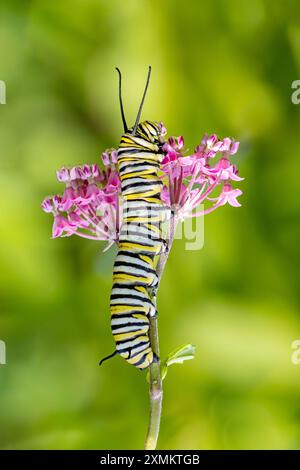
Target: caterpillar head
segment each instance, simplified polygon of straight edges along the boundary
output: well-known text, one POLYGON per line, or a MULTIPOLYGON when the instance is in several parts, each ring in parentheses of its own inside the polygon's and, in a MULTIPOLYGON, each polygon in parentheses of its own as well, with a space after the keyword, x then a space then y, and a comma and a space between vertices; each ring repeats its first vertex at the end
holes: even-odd
MULTIPOLYGON (((167 131, 163 123, 155 121, 148 121, 148 120, 138 124, 135 135, 140 138, 157 145, 160 146, 164 143, 164 137, 167 131)), ((133 133, 133 128, 128 131, 133 133)))
POLYGON ((151 160, 161 162, 163 158, 163 153, 162 148, 165 142, 164 137, 166 130, 162 123, 154 121, 145 121, 138 124, 138 125, 134 134, 134 127, 128 129, 127 132, 122 135, 119 146, 118 155, 121 159, 124 154, 131 154, 136 160, 138 158, 151 160))

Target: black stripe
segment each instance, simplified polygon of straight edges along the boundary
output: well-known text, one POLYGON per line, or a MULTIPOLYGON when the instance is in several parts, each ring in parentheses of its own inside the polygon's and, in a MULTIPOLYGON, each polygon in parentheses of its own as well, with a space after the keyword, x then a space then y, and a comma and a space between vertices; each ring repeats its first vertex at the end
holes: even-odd
MULTIPOLYGON (((136 268, 137 270, 144 271, 147 273, 151 273, 156 274, 156 271, 153 269, 149 268, 145 266, 141 266, 134 263, 123 261, 116 261, 114 265, 114 267, 119 267, 124 266, 136 268)), ((136 275, 133 273, 124 273, 131 275, 131 274, 136 275)))
MULTIPOLYGON (((116 340, 116 345, 120 345, 124 344, 128 342, 130 342, 142 337, 147 337, 147 334, 145 333, 140 333, 137 335, 132 335, 132 337, 124 339, 125 340, 116 340)), ((140 340, 141 344, 148 343, 150 344, 149 338, 144 339, 146 340, 140 340)), ((134 347, 138 347, 139 344, 135 344, 134 346, 130 346, 131 348, 134 347)), ((121 332, 120 334, 122 334, 121 332)))
POLYGON ((144 328, 146 325, 148 328, 149 324, 150 323, 146 323, 132 322, 133 323, 128 322, 128 323, 115 324, 111 326, 113 331, 113 329, 119 329, 124 327, 125 328, 133 326, 135 327, 144 328))
MULTIPOLYGON (((160 180, 154 181, 155 182, 146 180, 144 181, 138 182, 126 184, 126 182, 123 184, 122 182, 122 190, 127 188, 128 187, 132 188, 135 187, 145 186, 156 185, 162 186, 163 184, 160 180)), ((127 179, 130 181, 131 178, 127 179)))
POLYGON ((148 293, 144 293, 140 292, 141 296, 137 295, 139 291, 137 291, 130 286, 125 286, 123 285, 118 289, 124 291, 122 292, 118 294, 117 293, 113 293, 115 285, 114 283, 110 297, 111 300, 115 300, 119 298, 129 299, 136 300, 147 301, 147 303, 152 301, 148 298, 148 293), (124 292, 126 290, 130 290, 128 291, 134 292, 129 294, 125 292, 124 292))
MULTIPOLYGON (((140 254, 132 252, 125 250, 120 250, 117 255, 118 258, 119 254, 121 256, 126 256, 131 257, 135 259, 137 259, 137 258, 142 262, 146 263, 146 261, 145 261, 140 258, 140 254)), ((154 255, 152 259, 153 261, 154 257, 154 255)))
MULTIPOLYGON (((151 167, 160 168, 160 164, 156 162, 150 162, 152 163, 148 165, 142 161, 138 160, 135 160, 133 163, 122 162, 121 161, 119 165, 121 165, 124 163, 124 169, 136 168, 136 167, 140 166, 144 166, 151 167)), ((120 173, 123 169, 123 166, 122 169, 120 167, 120 173)))
MULTIPOLYGON (((113 284, 113 288, 129 289, 129 287, 124 286, 124 284, 123 283, 119 283, 117 282, 113 284)), ((144 295, 145 295, 144 293, 140 291, 136 291, 136 292, 141 294, 144 295)), ((130 291, 132 289, 131 285, 130 287, 130 291)))
POLYGON ((135 155, 139 153, 150 153, 156 155, 162 152, 160 150, 159 148, 156 152, 154 149, 150 149, 146 147, 140 146, 142 147, 138 148, 134 146, 131 147, 130 144, 126 143, 126 146, 124 142, 124 149, 120 144, 120 147, 118 149, 118 156, 121 155, 122 157, 127 154, 135 154, 135 155))

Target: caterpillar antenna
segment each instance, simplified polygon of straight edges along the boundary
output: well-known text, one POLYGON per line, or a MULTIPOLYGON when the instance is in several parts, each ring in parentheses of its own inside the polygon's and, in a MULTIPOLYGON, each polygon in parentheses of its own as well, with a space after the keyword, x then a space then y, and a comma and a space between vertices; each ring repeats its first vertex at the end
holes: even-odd
POLYGON ((128 130, 128 129, 125 117, 123 105, 122 98, 122 76, 120 71, 118 67, 116 67, 116 69, 119 75, 119 98, 121 114, 123 124, 124 128, 124 132, 127 132, 128 130))
POLYGON ((103 358, 99 363, 100 367, 101 366, 103 362, 113 357, 117 354, 117 350, 116 349, 113 353, 103 358))
POLYGON ((149 66, 147 79, 144 91, 140 105, 137 116, 132 135, 135 135, 140 118, 144 102, 148 87, 150 79, 151 73, 151 66, 149 66))

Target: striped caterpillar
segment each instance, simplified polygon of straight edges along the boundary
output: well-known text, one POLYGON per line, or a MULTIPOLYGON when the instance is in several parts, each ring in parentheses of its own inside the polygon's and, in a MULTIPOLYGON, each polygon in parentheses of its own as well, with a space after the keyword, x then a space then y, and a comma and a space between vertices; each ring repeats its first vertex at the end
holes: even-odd
POLYGON ((117 163, 120 180, 123 203, 123 221, 119 238, 119 250, 115 261, 113 273, 113 283, 110 300, 111 320, 112 333, 117 347, 114 352, 100 361, 100 365, 106 360, 117 354, 121 356, 129 363, 140 369, 145 369, 154 361, 158 360, 151 347, 149 336, 150 317, 157 314, 156 307, 153 301, 158 285, 158 279, 155 268, 155 257, 165 249, 166 241, 162 238, 161 223, 165 219, 167 210, 161 200, 162 183, 159 178, 158 173, 163 156, 162 151, 164 129, 163 125, 157 122, 147 121, 139 123, 141 112, 149 83, 151 71, 149 66, 148 77, 135 124, 131 129, 127 127, 123 108, 121 92, 121 74, 119 70, 119 93, 120 107, 124 130, 119 146, 117 163))

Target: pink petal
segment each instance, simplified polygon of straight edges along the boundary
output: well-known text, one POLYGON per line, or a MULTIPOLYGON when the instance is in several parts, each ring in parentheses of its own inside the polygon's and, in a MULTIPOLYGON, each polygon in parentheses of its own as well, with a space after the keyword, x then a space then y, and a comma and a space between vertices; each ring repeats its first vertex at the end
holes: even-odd
POLYGON ((222 145, 220 149, 222 151, 229 151, 231 143, 231 139, 227 137, 223 139, 223 141, 222 145))
POLYGON ((44 212, 49 213, 53 212, 53 207, 52 198, 48 197, 46 198, 45 198, 41 204, 41 206, 44 212))
POLYGON ((163 123, 161 122, 159 123, 160 127, 160 134, 161 136, 165 136, 167 134, 167 130, 163 123))
POLYGON ((182 149, 184 146, 184 141, 183 136, 179 136, 178 139, 178 149, 182 149))
POLYGON ((237 142, 232 142, 230 149, 230 154, 233 155, 236 153, 237 153, 237 152, 239 148, 240 142, 236 141, 237 142))
POLYGON ((113 150, 111 154, 111 157, 112 163, 116 164, 117 163, 118 153, 116 150, 113 150))
POLYGON ((70 179, 69 170, 67 168, 63 167, 58 171, 56 173, 58 181, 63 182, 68 182, 70 179))
POLYGON ((52 235, 52 238, 56 238, 62 236, 63 232, 65 235, 70 236, 76 231, 76 227, 73 226, 75 225, 70 224, 66 218, 61 215, 56 215, 54 219, 52 235))
POLYGON ((87 179, 91 177, 92 175, 92 173, 90 165, 85 164, 82 168, 82 173, 84 177, 85 178, 87 179))
POLYGON ((161 192, 161 199, 166 205, 170 206, 171 202, 170 196, 169 189, 166 185, 164 185, 161 192))

